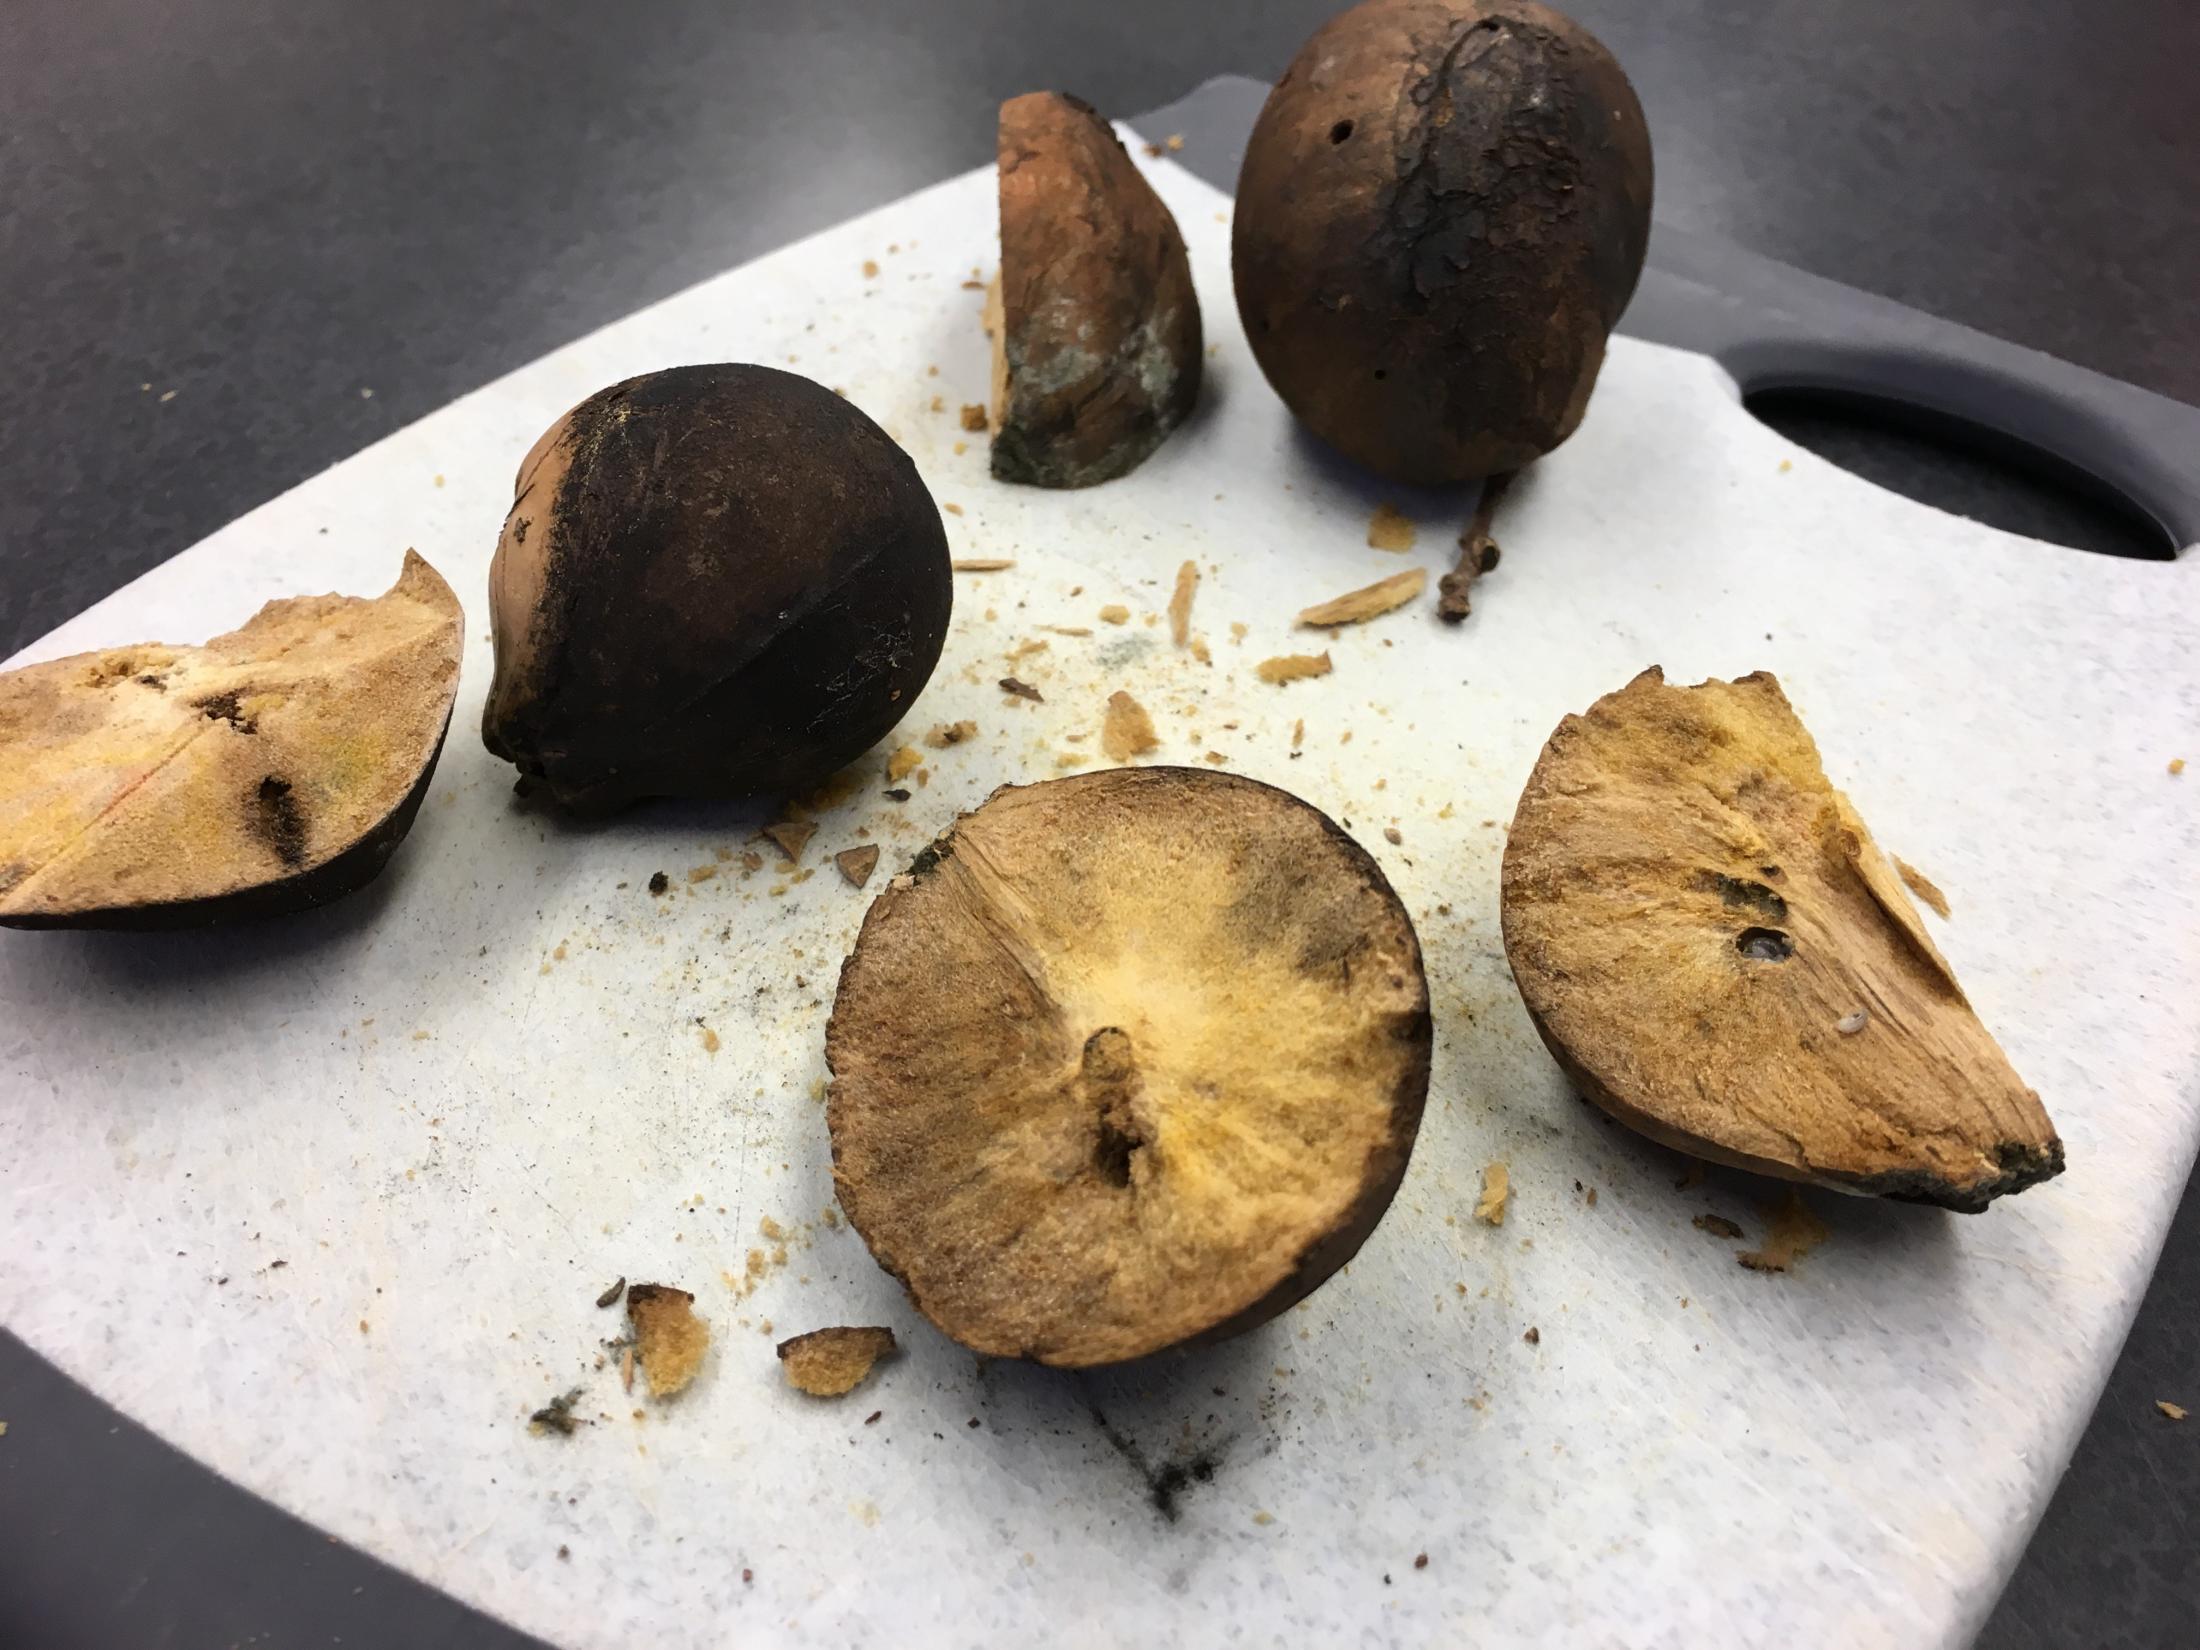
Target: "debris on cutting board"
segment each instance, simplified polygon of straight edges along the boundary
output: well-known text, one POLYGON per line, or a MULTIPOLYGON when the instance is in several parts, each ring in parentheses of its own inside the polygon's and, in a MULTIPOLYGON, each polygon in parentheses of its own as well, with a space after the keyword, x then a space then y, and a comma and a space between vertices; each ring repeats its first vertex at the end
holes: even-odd
POLYGON ((1783 1273, 1791 1269, 1794 1262, 1821 1245, 1832 1234, 1824 1222, 1804 1203, 1799 1192, 1790 1190, 1782 1203, 1764 1209, 1769 1225, 1762 1247, 1737 1253, 1737 1263, 1750 1270, 1767 1273, 1783 1273))
POLYGON ((1694 1216, 1692 1224, 1695 1228, 1715 1237, 1728 1240, 1739 1240, 1744 1234, 1743 1228, 1736 1222, 1726 1217, 1710 1213, 1694 1216))
POLYGON ((1297 624, 1310 627, 1332 627, 1364 622, 1392 611, 1418 598, 1426 587, 1426 569, 1414 568, 1305 609, 1297 615, 1297 624))
POLYGON ((1890 856, 1904 884, 1943 919, 1950 917, 1950 906, 1945 894, 1934 882, 1900 856, 1890 856))
POLYGON ((924 744, 935 749, 943 749, 966 741, 975 737, 979 731, 976 723, 971 720, 962 720, 949 724, 936 724, 924 735, 924 744))
POLYGON ((777 1352, 787 1383, 813 1397, 839 1397, 861 1384, 879 1360, 896 1350, 896 1340, 890 1328, 838 1326, 812 1331, 778 1343, 777 1352))
POLYGON ((880 848, 873 843, 838 852, 834 857, 835 864, 846 881, 852 886, 862 888, 872 873, 880 856, 880 848))
POLYGON ((763 834, 777 845, 790 861, 799 861, 803 849, 816 832, 817 826, 810 821, 787 820, 765 827, 763 834))
POLYGON ((578 1426, 588 1423, 572 1415, 573 1408, 583 1395, 583 1388, 575 1387, 553 1397, 529 1416, 529 1431, 538 1435, 572 1436, 578 1426))
POLYGON ((1459 554, 1455 568, 1439 580, 1438 615, 1448 623, 1456 624, 1471 614, 1470 590, 1477 579, 1497 567, 1501 553, 1491 534, 1494 510, 1511 479, 1511 472, 1491 476, 1484 483, 1475 513, 1459 538, 1459 554))
POLYGON ((950 563, 951 571, 972 573, 1005 571, 1013 568, 1016 564, 1014 558, 984 557, 953 558, 950 563))
POLYGON ((1190 611, 1199 580, 1199 573, 1195 562, 1186 559, 1181 565, 1176 575, 1173 591, 1167 607, 1173 644, 1181 649, 1191 644, 1190 611))
POLYGON ((2166 1399, 2158 1399, 2155 1406, 2159 1412, 2172 1422, 2183 1422, 2189 1413, 2185 1407, 2166 1399))
POLYGON ((1331 672, 1332 666, 1330 654, 1325 651, 1317 655, 1296 654, 1277 656, 1261 661, 1256 668, 1256 675, 1264 682, 1279 685, 1296 680, 1324 676, 1331 672))
POLYGON ((1152 720, 1144 708, 1128 692, 1116 691, 1110 695, 1102 731, 1102 746, 1109 758, 1118 764, 1127 763, 1134 757, 1156 749, 1159 743, 1152 720))
POLYGON ((1482 1171, 1482 1189, 1473 1213, 1475 1220, 1493 1226, 1503 1225, 1509 1197, 1509 1168, 1506 1162, 1490 1162, 1482 1171))
POLYGON ((606 1309, 618 1303, 626 1290, 626 1279, 623 1275, 596 1297, 595 1304, 598 1309, 606 1309))
POLYGON ((1416 542, 1417 530, 1415 522, 1389 502, 1379 503, 1368 523, 1366 542, 1370 548, 1396 553, 1410 552, 1416 542))
POLYGON ((635 1348, 652 1397, 662 1399, 675 1395, 692 1382, 709 1348, 710 1332, 707 1323, 693 1312, 693 1294, 673 1286, 637 1283, 627 1291, 627 1313, 635 1333, 635 1348))

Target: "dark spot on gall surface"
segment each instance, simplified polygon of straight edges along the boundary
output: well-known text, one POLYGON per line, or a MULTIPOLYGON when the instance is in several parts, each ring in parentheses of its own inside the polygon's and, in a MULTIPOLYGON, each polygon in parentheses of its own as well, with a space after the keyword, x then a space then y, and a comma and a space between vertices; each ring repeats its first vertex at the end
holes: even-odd
POLYGON ((305 857, 306 831, 304 818, 289 781, 269 775, 261 780, 251 800, 249 821, 255 833, 263 839, 287 867, 301 865, 305 857))
POLYGON ((1789 914, 1785 899, 1764 884, 1706 870, 1698 874, 1695 885, 1699 891, 1716 893, 1727 906, 1755 911, 1772 923, 1785 923, 1789 914))
POLYGON ((234 689, 197 701, 195 705, 209 721, 226 721, 240 733, 251 734, 257 731, 255 719, 243 713, 240 708, 240 693, 234 689))

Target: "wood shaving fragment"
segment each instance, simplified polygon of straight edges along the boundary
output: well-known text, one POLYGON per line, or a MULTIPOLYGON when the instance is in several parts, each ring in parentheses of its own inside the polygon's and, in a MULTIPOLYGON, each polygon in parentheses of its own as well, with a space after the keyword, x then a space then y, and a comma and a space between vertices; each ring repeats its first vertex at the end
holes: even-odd
POLYGON ((1121 604, 1107 604, 1099 610, 1098 616, 1103 622, 1113 625, 1122 625, 1127 624, 1131 615, 1128 607, 1121 604))
POLYGON ((1323 676, 1332 672, 1331 656, 1325 651, 1318 655, 1293 654, 1274 657, 1261 661, 1256 668, 1256 675, 1264 682, 1280 685, 1294 680, 1323 676))
POLYGON ((1216 751, 1210 750, 1204 753, 1203 760, 1211 765, 1218 766, 1227 765, 1229 759, 1225 754, 1216 751))
POLYGON ((1194 637, 1190 644, 1190 653, 1200 664, 1212 664, 1212 658, 1209 646, 1204 637, 1194 637))
POLYGON ((1411 550, 1416 542, 1417 528, 1413 520, 1402 513, 1390 502, 1378 504, 1369 521, 1366 540, 1369 547, 1399 554, 1411 550))
POLYGON ((1791 1269, 1794 1262, 1820 1245, 1831 1235, 1830 1230, 1803 1201, 1799 1193, 1790 1190, 1784 1203, 1764 1210, 1769 1224, 1763 1247, 1738 1253, 1735 1259, 1745 1268, 1764 1273, 1783 1273, 1791 1269))
POLYGON ((1697 1229, 1719 1238, 1729 1240, 1740 1239, 1743 1235, 1743 1228, 1737 1223, 1723 1216, 1708 1213, 1695 1216, 1691 1224, 1697 1229))
POLYGON ((964 509, 959 503, 949 502, 942 504, 941 508, 947 513, 959 516, 964 515, 964 509))
POLYGON ((633 1346, 630 1342, 622 1351, 621 1372, 622 1390, 631 1393, 636 1361, 636 1354, 633 1346))
POLYGON ((986 407, 982 404, 963 404, 960 413, 961 427, 967 431, 982 432, 988 429, 988 416, 986 407))
POLYGON ((721 1047, 721 1040, 717 1032, 712 1028, 706 1026, 701 1029, 701 1045, 707 1053, 717 1053, 721 1047))
POLYGON ((693 1295, 676 1287, 652 1284, 634 1284, 627 1290, 627 1313, 635 1333, 635 1348, 653 1398, 669 1398, 690 1384, 702 1364, 711 1337, 707 1323, 693 1312, 693 1295))
POLYGON ((2185 758, 2172 758, 2167 765, 2167 771, 2172 776, 2177 776, 2182 774, 2186 766, 2185 758))
POLYGON ((935 749, 943 749, 975 737, 978 731, 976 723, 971 720, 963 720, 950 724, 935 724, 924 736, 924 744, 935 749))
POLYGON ((1035 686, 1010 676, 1001 678, 998 685, 1005 692, 1017 698, 1036 703, 1043 702, 1043 696, 1035 686))
POLYGON ((1504 1162, 1492 1162, 1485 1166, 1482 1175, 1482 1190, 1472 1215, 1476 1220, 1492 1226, 1502 1226, 1509 1198, 1509 1166, 1504 1162))
POLYGON ((1305 727, 1303 719, 1296 719, 1294 724, 1291 742, 1291 748, 1295 750, 1300 748, 1303 743, 1305 727))
POLYGON ((1301 626, 1328 627, 1363 622, 1394 610, 1418 598, 1427 586, 1426 569, 1414 568, 1303 610, 1296 617, 1301 626))
POLYGON ((865 259, 862 265, 862 272, 866 279, 876 279, 880 273, 880 266, 875 260, 865 259))
POLYGON ((690 869, 687 873, 687 881, 691 884, 697 884, 714 879, 718 868, 714 865, 702 865, 690 869))
POLYGON ((2186 1419, 2189 1413, 2184 1407, 2165 1399, 2159 1399, 2154 1402, 2159 1412, 2173 1422, 2180 1422, 2186 1419))
POLYGON ((1110 759, 1119 764, 1126 763, 1133 757, 1157 748, 1159 743, 1151 718, 1143 707, 1126 692, 1118 691, 1110 694, 1101 737, 1102 746, 1110 759))
POLYGON ((981 558, 951 558, 951 570, 957 572, 997 572, 1013 568, 1017 564, 1013 558, 981 558))
POLYGON ((788 820, 779 822, 765 828, 763 834, 777 845, 790 861, 799 861, 802 850, 818 829, 813 822, 788 820))
POLYGON ((1173 592, 1167 606, 1172 640, 1177 647, 1187 647, 1190 637, 1189 625, 1191 606, 1199 580, 1199 571, 1194 561, 1186 560, 1180 566, 1176 575, 1173 592))
POLYGON ((859 888, 864 886, 876 865, 880 854, 880 848, 876 844, 861 846, 839 852, 834 857, 836 865, 843 877, 851 886, 859 888))
POLYGON ((1944 892, 1930 879, 1899 856, 1892 856, 1894 864, 1902 880, 1912 893, 1922 900, 1943 919, 1950 917, 1950 906, 1944 892))
POLYGON ((809 1332, 778 1343, 777 1352, 787 1383, 813 1397, 838 1397, 852 1390, 868 1376, 879 1359, 897 1350, 893 1331, 884 1327, 833 1327, 809 1332))
POLYGON ((896 750, 889 756, 886 767, 886 778, 889 784, 896 784, 920 766, 923 760, 921 752, 914 746, 904 745, 896 750))
POLYGON ((1089 638, 1093 633, 1089 627, 1078 627, 1051 625, 1041 625, 1039 629, 1058 635, 1075 638, 1089 638))
POLYGON ((1030 655, 1048 650, 1050 644, 1043 640, 1032 638, 1027 638, 1019 643, 1006 657, 1011 662, 1030 655))

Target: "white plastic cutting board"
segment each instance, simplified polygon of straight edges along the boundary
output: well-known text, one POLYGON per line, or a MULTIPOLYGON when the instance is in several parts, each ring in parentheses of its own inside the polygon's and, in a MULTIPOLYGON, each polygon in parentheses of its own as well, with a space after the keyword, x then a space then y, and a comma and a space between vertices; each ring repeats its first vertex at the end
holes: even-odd
POLYGON ((378 885, 319 914, 221 933, 0 934, 0 1302, 7 1324, 72 1375, 225 1475, 462 1598, 565 1645, 946 1642, 1956 1645, 1984 1615, 2047 1496, 2116 1353, 2192 1159, 2200 1114, 2200 779, 2166 767, 2200 751, 2199 562, 2114 561, 2020 540, 1872 489, 1755 424, 1709 360, 1620 340, 1581 432, 1514 489, 1499 521, 1506 557, 1457 631, 1418 606, 1323 642, 1288 627, 1296 609, 1407 565, 1443 569, 1469 498, 1373 491, 1300 438, 1250 362, 1229 295, 1225 198, 1165 161, 1149 167, 1190 241, 1214 352, 1200 414, 1132 478, 1075 494, 996 486, 956 413, 985 394, 974 270, 993 256, 991 171, 949 182, 653 307, 485 388, 236 522, 50 635, 23 660, 145 639, 198 641, 282 593, 383 590, 413 545, 462 593, 471 641, 452 734, 418 825, 378 885), (1102 705, 1119 688, 1152 709, 1168 761, 1224 760, 1339 815, 1382 860, 1422 930, 1438 1028, 1430 1107, 1403 1192, 1355 1263, 1282 1321, 1219 1348, 1087 1377, 977 1361, 928 1329, 829 1209, 821 1036, 837 971, 871 892, 957 809, 1093 751, 1102 705), (1690 1217, 1716 1210, 1762 1236, 1768 1184, 1722 1172, 1683 1190, 1684 1160, 1618 1130, 1570 1095, 1520 1009, 1497 938, 1497 858, 1516 795, 1552 726, 1653 662, 1677 682, 1775 669, 1880 841, 1935 876, 1955 904, 1934 934, 2068 1142, 2069 1173, 1980 1217, 1813 1195, 1832 1238, 1784 1277, 1749 1273, 1690 1217), (489 670, 484 575, 518 458, 548 421, 594 388, 643 369, 724 358, 785 364, 843 389, 908 447, 943 505, 958 555, 1013 555, 1011 571, 959 577, 948 652, 903 733, 969 717, 981 736, 927 758, 906 805, 883 797, 882 747, 791 875, 741 870, 759 814, 671 805, 582 828, 525 809, 475 734, 489 670), (697 1386, 655 1410, 594 1362, 623 1319, 591 1303, 619 1275, 691 1287, 718 1340, 697 1386), (907 1350, 846 1401, 819 1404, 782 1385, 774 1340, 829 1323, 891 1323, 907 1350), (1152 622, 1183 559, 1197 561, 1204 666, 1152 622), (1335 674, 1279 689, 1254 679, 1261 657, 1327 645, 1335 674), (1386 497, 1423 524, 1410 558, 1366 547, 1367 516, 1386 497), (592 1425, 570 1439, 529 1435, 527 1412, 575 1384, 592 1425), (1503 1159, 1516 1192, 1502 1229, 1469 1219, 1482 1164, 1503 1159), (829 863, 868 831, 886 857, 861 895, 829 863), (994 686, 1011 672, 1046 694, 1024 705, 994 686))

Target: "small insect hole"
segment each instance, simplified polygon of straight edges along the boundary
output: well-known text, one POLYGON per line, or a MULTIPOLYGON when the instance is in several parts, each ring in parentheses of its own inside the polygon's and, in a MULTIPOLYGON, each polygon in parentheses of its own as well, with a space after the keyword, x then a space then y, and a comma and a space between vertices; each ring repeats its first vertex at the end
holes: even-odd
POLYGON ((1352 135, 1354 128, 1354 120, 1346 119, 1334 123, 1329 133, 1329 141, 1334 145, 1342 144, 1352 135))
POLYGON ((1736 947, 1741 954, 1754 960, 1777 962, 1788 960, 1793 954, 1794 946, 1790 937, 1782 930, 1760 927, 1750 927, 1741 931, 1736 940, 1736 947))

